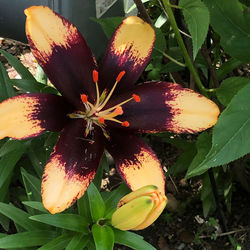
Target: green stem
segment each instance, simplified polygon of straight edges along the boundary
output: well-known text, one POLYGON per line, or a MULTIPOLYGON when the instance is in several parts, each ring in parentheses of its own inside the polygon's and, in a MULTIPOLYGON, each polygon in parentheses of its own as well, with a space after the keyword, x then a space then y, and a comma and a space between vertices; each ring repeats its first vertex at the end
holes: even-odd
POLYGON ((186 67, 186 65, 182 63, 181 63, 170 56, 164 52, 156 48, 154 48, 155 50, 159 52, 165 57, 171 61, 182 67, 186 67))
POLYGON ((162 0, 164 6, 170 21, 171 25, 176 37, 178 43, 182 51, 185 62, 186 65, 193 76, 196 84, 204 96, 207 96, 207 90, 203 85, 201 81, 197 71, 194 66, 188 53, 181 35, 178 28, 177 24, 175 20, 174 14, 173 14, 169 0, 162 0))

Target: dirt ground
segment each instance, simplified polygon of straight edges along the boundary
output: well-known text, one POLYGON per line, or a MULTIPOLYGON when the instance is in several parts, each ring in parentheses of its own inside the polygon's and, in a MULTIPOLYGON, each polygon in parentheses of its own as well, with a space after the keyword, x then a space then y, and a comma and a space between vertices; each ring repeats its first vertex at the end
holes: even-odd
MULTIPOLYGON (((229 215, 222 203, 222 209, 225 215, 228 228, 228 232, 222 232, 222 227, 217 213, 211 214, 208 218, 204 218, 202 214, 202 206, 200 198, 200 193, 202 182, 198 179, 193 179, 186 181, 182 175, 177 178, 167 178, 167 197, 171 200, 170 205, 156 222, 150 227, 138 233, 144 236, 145 240, 152 244, 158 249, 162 250, 175 249, 179 250, 186 249, 234 249, 228 237, 230 236, 245 250, 250 249, 250 204, 249 200, 250 194, 245 191, 238 183, 234 183, 234 190, 232 198, 232 210, 229 215)), ((0 38, 0 48, 18 57, 27 68, 34 74, 37 64, 27 45, 11 40, 0 38)), ((159 142, 156 147, 152 142, 153 148, 164 163, 163 165, 169 165, 173 164, 178 156, 178 151, 172 146, 164 142, 159 142), (162 157, 167 158, 162 160, 162 157)), ((7 69, 10 78, 19 78, 17 72, 9 65, 4 57, 0 54, 0 60, 7 69)), ((109 177, 109 186, 115 185, 119 177, 115 174, 109 177)), ((116 249, 129 249, 122 246, 116 246, 116 249)))

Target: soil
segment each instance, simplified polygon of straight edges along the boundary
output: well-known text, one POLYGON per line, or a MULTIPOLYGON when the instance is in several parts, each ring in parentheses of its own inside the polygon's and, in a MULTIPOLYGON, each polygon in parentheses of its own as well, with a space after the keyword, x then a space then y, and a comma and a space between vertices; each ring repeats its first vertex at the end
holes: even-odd
MULTIPOLYGON (((182 175, 177 177, 167 178, 167 195, 169 200, 169 204, 165 211, 153 225, 146 229, 138 232, 150 243, 158 249, 163 250, 174 249, 178 250, 187 249, 205 249, 209 250, 218 249, 235 249, 230 241, 228 236, 232 237, 234 241, 241 245, 244 250, 250 249, 250 209, 249 194, 237 183, 233 183, 234 189, 232 200, 232 210, 229 214, 222 203, 222 210, 226 219, 228 231, 223 233, 222 224, 219 220, 218 211, 204 219, 202 212, 202 206, 200 198, 200 193, 202 182, 198 179, 185 180, 182 175)), ((25 66, 34 74, 37 66, 36 60, 31 53, 28 45, 7 39, 0 38, 0 48, 10 53, 20 59, 25 66)), ((151 144, 153 148, 162 160, 163 166, 171 166, 176 160, 179 154, 178 150, 174 147, 164 142, 156 142, 152 141, 151 144)), ((113 168, 112 173, 103 181, 108 183, 109 188, 116 186, 120 179, 113 168)), ((10 78, 19 78, 18 73, 9 65, 4 57, 0 54, 0 61, 4 64, 10 78)), ((123 246, 116 246, 116 249, 129 249, 123 246)))

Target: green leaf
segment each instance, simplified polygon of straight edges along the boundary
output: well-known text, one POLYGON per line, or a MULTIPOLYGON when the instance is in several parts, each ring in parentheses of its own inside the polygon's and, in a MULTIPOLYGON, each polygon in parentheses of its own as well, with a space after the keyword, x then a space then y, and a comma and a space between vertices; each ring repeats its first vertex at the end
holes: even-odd
POLYGON ((221 39, 221 43, 226 52, 233 57, 245 62, 250 62, 250 52, 249 48, 250 40, 250 24, 246 14, 244 14, 242 6, 240 2, 236 0, 204 0, 205 4, 206 4, 210 11, 211 24, 214 30, 220 35, 221 39))
POLYGON ((197 151, 195 145, 192 143, 190 143, 190 147, 189 147, 185 150, 184 151, 178 158, 176 162, 171 166, 167 173, 167 175, 174 175, 176 176, 181 173, 187 170, 193 160, 193 159, 195 156, 197 151))
POLYGON ((98 221, 101 218, 103 218, 105 210, 105 205, 103 200, 98 190, 93 183, 91 183, 88 188, 87 191, 89 202, 91 214, 92 218, 94 222, 98 221))
POLYGON ((10 83, 10 79, 4 67, 0 61, 0 101, 2 101, 10 97, 15 96, 15 92, 11 84, 10 83))
POLYGON ((179 5, 182 9, 184 17, 184 19, 187 24, 190 33, 192 37, 193 53, 193 58, 195 58, 205 39, 207 35, 209 24, 209 12, 205 4, 199 0, 180 0, 179 5))
POLYGON ((24 185, 28 199, 29 200, 37 201, 41 201, 41 180, 34 176, 30 174, 23 168, 21 168, 21 172, 24 185))
POLYGON ((22 203, 26 206, 28 206, 39 211, 44 213, 48 213, 48 212, 44 207, 42 203, 43 202, 33 201, 22 201, 22 203))
POLYGON ((17 162, 19 161, 23 154, 25 150, 25 148, 21 145, 23 144, 16 144, 16 149, 4 155, 0 160, 0 177, 1 175, 0 182, 0 188, 2 187, 11 174, 16 165, 17 162))
POLYGON ((89 222, 93 221, 92 220, 90 210, 89 202, 87 193, 85 193, 77 202, 78 211, 79 215, 84 216, 88 221, 89 222))
POLYGON ((235 69, 239 67, 242 63, 242 61, 240 61, 234 58, 230 58, 230 59, 222 64, 216 72, 216 73, 218 80, 223 80, 227 74, 229 74, 235 69))
POLYGON ((80 250, 84 249, 85 246, 87 246, 90 239, 90 236, 87 236, 83 234, 78 233, 80 234, 77 234, 73 237, 69 243, 66 248, 66 250, 80 250))
POLYGON ((166 40, 164 35, 161 30, 162 29, 156 28, 154 28, 155 32, 156 39, 155 42, 153 51, 151 57, 151 59, 157 58, 158 56, 161 61, 162 55, 162 53, 158 51, 162 51, 165 52, 166 48, 166 40))
POLYGON ((95 244, 97 250, 112 250, 114 245, 114 233, 111 227, 107 226, 108 225, 101 226, 97 224, 94 224, 92 227, 92 232, 95 244))
POLYGON ((58 250, 65 249, 65 246, 68 244, 72 237, 72 234, 65 234, 61 235, 54 239, 50 241, 41 247, 37 249, 39 250, 58 250))
POLYGON ((101 161, 98 167, 97 171, 93 180, 94 185, 96 186, 99 191, 101 187, 101 184, 103 176, 103 167, 106 163, 106 158, 104 153, 101 161))
POLYGON ((54 88, 52 87, 39 82, 34 79, 35 80, 21 79, 11 79, 10 82, 12 85, 18 87, 24 93, 49 93, 56 94, 59 92, 54 88))
POLYGON ((237 93, 227 107, 221 114, 216 125, 215 126, 213 132, 212 143, 212 147, 211 149, 202 163, 200 163, 196 170, 190 172, 189 177, 203 173, 209 168, 218 166, 226 164, 241 157, 250 152, 250 100, 249 96, 250 90, 250 85, 248 84, 237 93))
POLYGON ((89 224, 87 223, 85 218, 79 215, 75 214, 53 214, 55 215, 49 214, 40 214, 42 215, 37 215, 29 217, 32 220, 41 222, 50 225, 61 228, 67 229, 73 231, 85 233, 88 233, 88 226, 89 224))
POLYGON ((89 18, 92 20, 101 25, 104 32, 108 39, 110 39, 112 36, 114 32, 121 23, 122 22, 124 18, 122 17, 112 17, 108 18, 103 18, 99 19, 95 18, 89 18))
POLYGON ((29 214, 18 208, 17 208, 10 204, 7 204, 0 202, 0 213, 11 219, 11 220, 25 229, 29 231, 30 231, 41 228, 41 227, 44 228, 44 225, 33 221, 29 219, 29 214))
POLYGON ((6 154, 12 151, 17 150, 22 147, 24 147, 24 144, 21 142, 17 140, 9 139, 2 145, 2 147, 0 149, 0 157, 2 157, 6 154))
POLYGON ((143 240, 143 237, 135 233, 134 233, 127 231, 122 231, 117 229, 113 229, 115 237, 115 243, 116 243, 127 246, 133 249, 138 250, 157 250, 152 245, 147 242, 143 240))
POLYGON ((25 66, 14 56, 13 56, 5 51, 1 49, 0 48, 0 53, 2 53, 7 60, 8 60, 9 64, 13 66, 18 73, 22 78, 31 80, 35 80, 35 78, 33 76, 25 66))
POLYGON ((211 184, 208 173, 206 173, 203 177, 202 182, 201 199, 202 200, 203 214, 205 218, 209 215, 207 214, 214 212, 216 208, 216 205, 212 189, 211 184))
POLYGON ((241 77, 232 77, 228 78, 223 81, 220 86, 216 91, 217 98, 218 98, 221 103, 225 106, 227 106, 230 102, 231 100, 237 92, 248 84, 250 83, 250 79, 249 78, 241 77))
POLYGON ((15 248, 20 248, 38 246, 45 244, 50 241, 55 237, 56 237, 56 232, 54 231, 49 231, 45 230, 47 231, 38 231, 26 232, 9 235, 5 237, 0 238, 0 248, 4 249, 15 248))
POLYGON ((197 153, 190 165, 188 169, 187 176, 187 177, 191 177, 194 172, 199 172, 199 167, 198 167, 200 164, 202 162, 209 151, 211 147, 211 139, 212 141, 211 135, 206 132, 202 132, 204 133, 200 134, 197 140, 196 145, 197 153))
POLYGON ((121 184, 120 186, 113 191, 108 194, 108 198, 105 201, 106 209, 105 214, 105 218, 111 218, 111 217, 113 213, 116 209, 117 205, 121 198, 130 192, 130 189, 125 184, 121 184))

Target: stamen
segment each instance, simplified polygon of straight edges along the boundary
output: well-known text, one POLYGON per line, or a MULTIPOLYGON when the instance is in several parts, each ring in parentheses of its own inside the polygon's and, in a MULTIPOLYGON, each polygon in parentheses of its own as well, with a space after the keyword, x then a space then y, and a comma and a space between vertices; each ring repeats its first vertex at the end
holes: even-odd
POLYGON ((135 94, 132 95, 133 99, 137 102, 140 102, 141 101, 140 96, 139 96, 135 94))
POLYGON ((125 71, 121 71, 118 75, 116 79, 116 82, 119 82, 122 78, 126 72, 125 71))
POLYGON ((123 110, 122 107, 118 106, 114 111, 115 114, 118 115, 122 115, 123 114, 123 110))
POLYGON ((120 124, 125 127, 129 127, 130 125, 128 121, 125 121, 120 124))
POLYGON ((88 102, 88 98, 87 95, 83 94, 81 94, 81 99, 83 103, 87 103, 88 102))
POLYGON ((102 124, 104 124, 104 117, 101 117, 97 120, 102 124))
POLYGON ((94 70, 93 69, 92 75, 94 83, 97 83, 98 81, 98 71, 94 70))
POLYGON ((117 85, 117 84, 121 79, 124 75, 125 73, 125 71, 121 71, 123 72, 120 72, 116 79, 116 81, 114 85, 106 98, 102 104, 98 107, 97 111, 103 110, 102 109, 106 104, 109 100, 113 93, 117 85))

